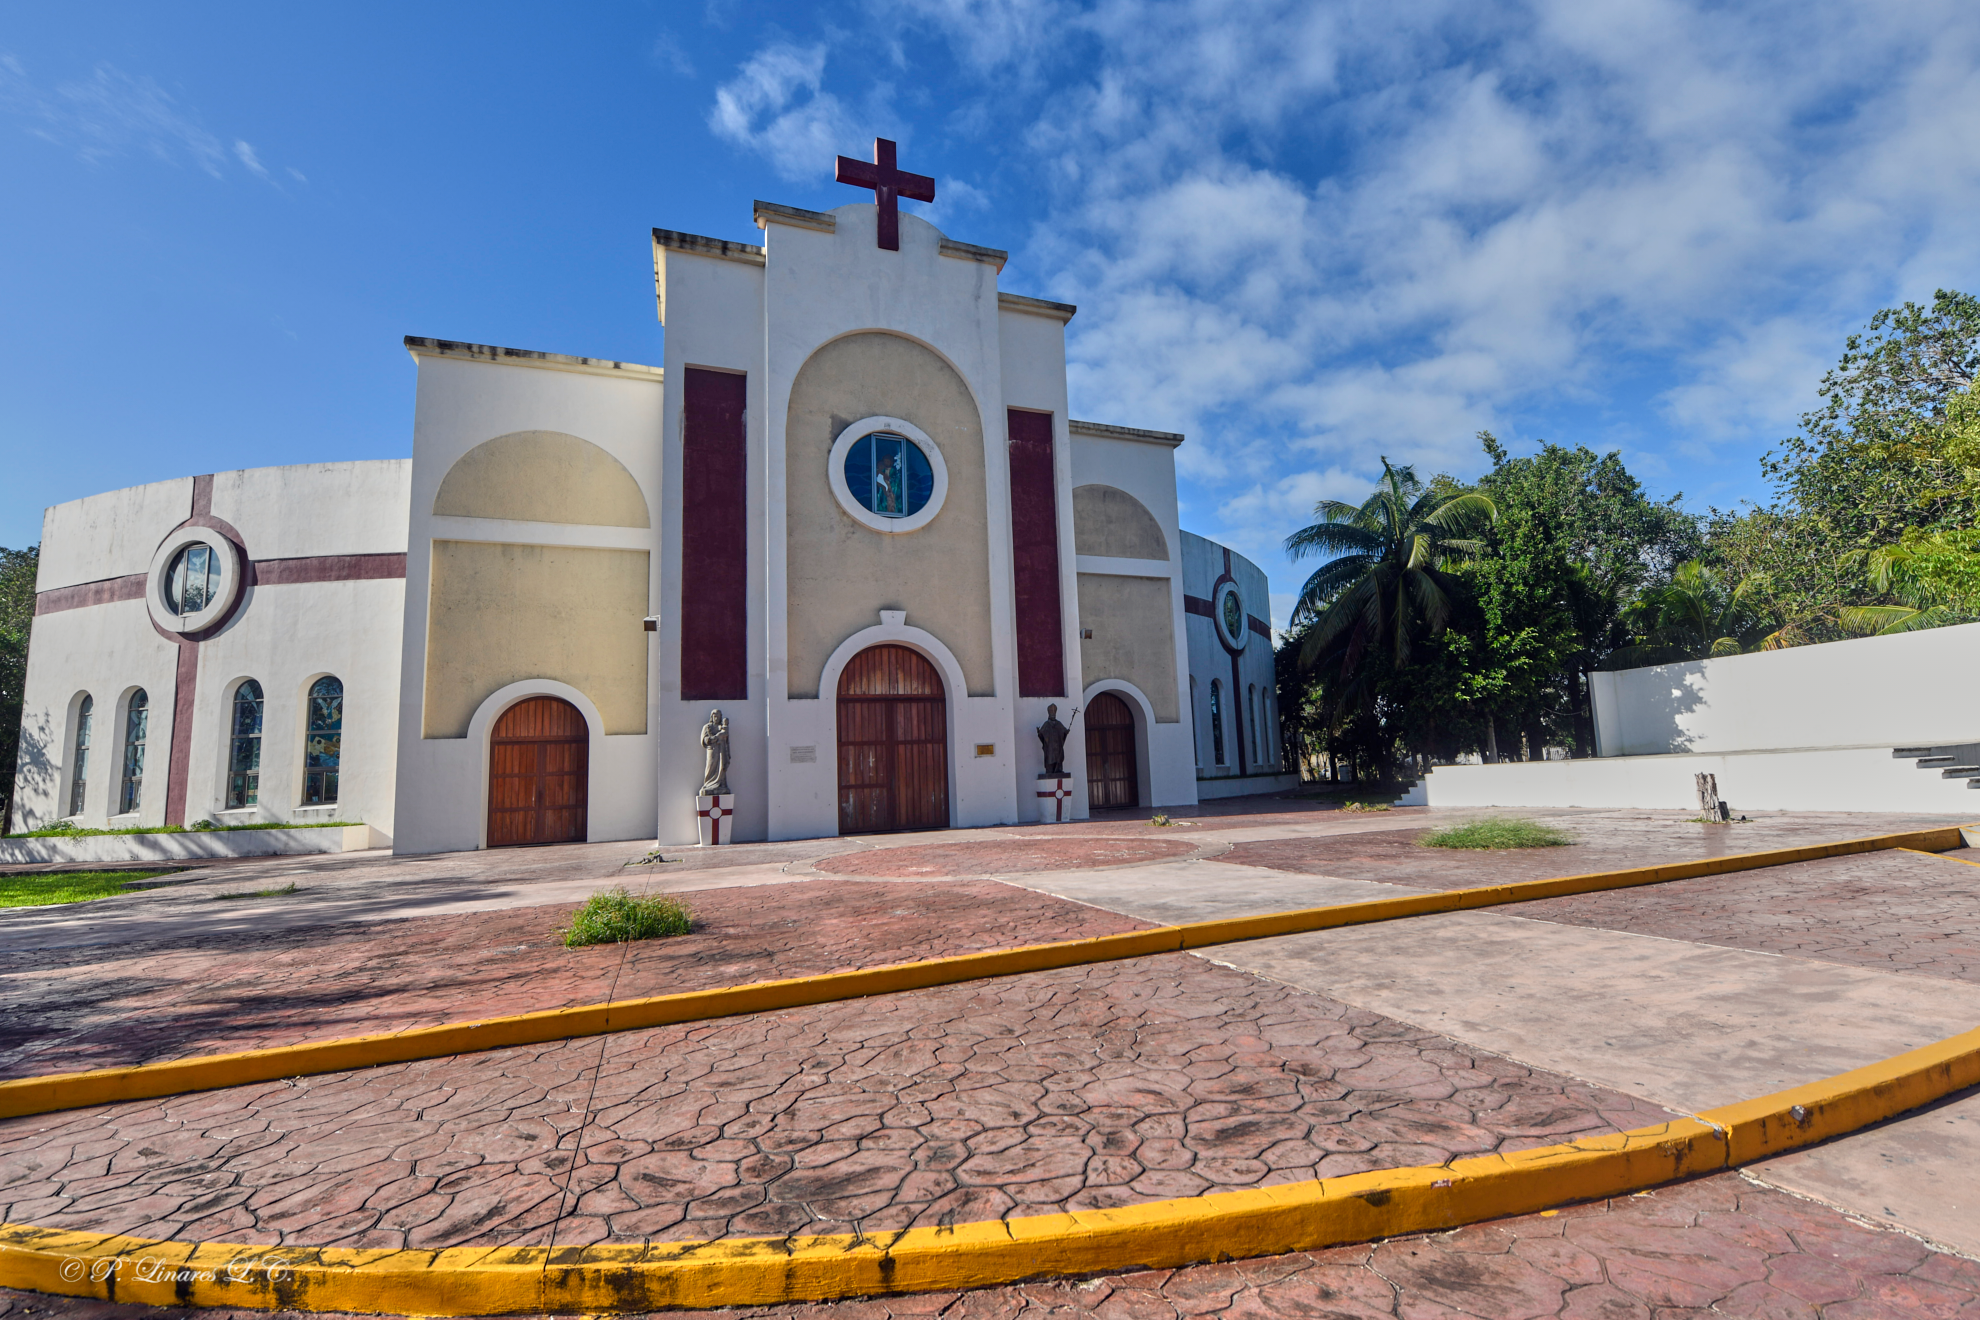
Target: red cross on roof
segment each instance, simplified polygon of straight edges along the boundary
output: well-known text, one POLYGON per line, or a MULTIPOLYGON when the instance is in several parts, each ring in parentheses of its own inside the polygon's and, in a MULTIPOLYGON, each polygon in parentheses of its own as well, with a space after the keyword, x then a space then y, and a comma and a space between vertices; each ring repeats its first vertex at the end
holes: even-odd
POLYGON ((878 206, 877 246, 882 249, 899 251, 898 197, 933 203, 935 196, 935 183, 932 178, 902 171, 896 168, 896 142, 876 137, 874 145, 874 161, 870 163, 841 155, 837 158, 836 181, 874 189, 878 206))

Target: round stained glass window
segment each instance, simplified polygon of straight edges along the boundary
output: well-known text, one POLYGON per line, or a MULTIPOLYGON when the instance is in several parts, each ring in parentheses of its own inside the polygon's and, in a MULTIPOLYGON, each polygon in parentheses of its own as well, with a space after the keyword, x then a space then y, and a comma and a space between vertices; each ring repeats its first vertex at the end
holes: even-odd
POLYGON ((876 516, 905 519, 919 513, 928 503, 935 485, 934 469, 919 446, 902 435, 881 431, 862 436, 846 450, 843 469, 845 483, 854 500, 876 516))
POLYGON ((165 604, 172 614, 182 617, 198 614, 220 598, 222 568, 219 555, 206 544, 195 543, 183 547, 175 556, 165 576, 164 585, 165 604))

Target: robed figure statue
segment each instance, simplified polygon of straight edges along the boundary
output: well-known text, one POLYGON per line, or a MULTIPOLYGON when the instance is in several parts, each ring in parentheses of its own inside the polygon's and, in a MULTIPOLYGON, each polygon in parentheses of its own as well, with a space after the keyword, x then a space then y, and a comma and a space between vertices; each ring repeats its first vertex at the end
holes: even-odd
POLYGON ((726 778, 730 761, 729 736, 729 722, 719 709, 714 709, 701 733, 701 744, 706 751, 704 781, 699 792, 703 796, 728 795, 731 791, 726 778))
POLYGON ((1045 767, 1041 777, 1064 777, 1065 742, 1069 733, 1068 726, 1056 718, 1057 704, 1048 704, 1047 719, 1036 730, 1042 748, 1045 767))

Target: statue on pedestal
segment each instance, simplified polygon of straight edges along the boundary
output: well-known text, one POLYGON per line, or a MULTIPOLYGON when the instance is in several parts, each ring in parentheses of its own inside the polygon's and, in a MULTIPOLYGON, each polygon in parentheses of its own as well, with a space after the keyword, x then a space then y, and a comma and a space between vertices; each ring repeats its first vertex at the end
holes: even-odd
POLYGON ((727 782, 727 774, 730 762, 729 735, 729 722, 719 709, 713 709, 702 731, 700 741, 706 752, 704 781, 699 791, 702 796, 718 796, 730 794, 731 790, 727 782))
MULTIPOLYGON (((1064 776, 1065 743, 1070 731, 1067 725, 1056 718, 1057 704, 1048 704, 1047 719, 1036 730, 1043 752, 1044 770, 1040 778, 1055 778, 1064 776)), ((1072 718, 1077 716, 1076 707, 1071 713, 1072 718)))

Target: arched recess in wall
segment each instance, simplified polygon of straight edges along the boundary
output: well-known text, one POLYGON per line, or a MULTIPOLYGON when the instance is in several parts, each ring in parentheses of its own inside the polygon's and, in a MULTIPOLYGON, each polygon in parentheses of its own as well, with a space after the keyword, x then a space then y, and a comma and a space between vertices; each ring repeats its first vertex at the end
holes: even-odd
POLYGON ((879 610, 903 610, 915 624, 942 640, 962 665, 966 696, 994 694, 988 482, 982 412, 969 384, 949 361, 924 343, 893 333, 863 330, 823 343, 811 353, 792 381, 787 414, 784 507, 786 537, 788 684, 791 697, 833 697, 823 682, 825 664, 843 638, 869 625, 879 610), (936 515, 913 531, 893 535, 852 517, 832 488, 836 442, 856 420, 888 418, 910 424, 940 456, 948 489, 936 515))
POLYGON ((1113 486, 1095 483, 1074 488, 1073 505, 1076 554, 1163 561, 1169 558, 1169 547, 1159 521, 1145 505, 1128 493, 1113 486))
POLYGON ((435 515, 584 525, 650 528, 648 506, 636 479, 615 457, 597 445, 571 434, 538 430, 506 434, 479 444, 458 459, 443 478, 432 508, 435 515))

